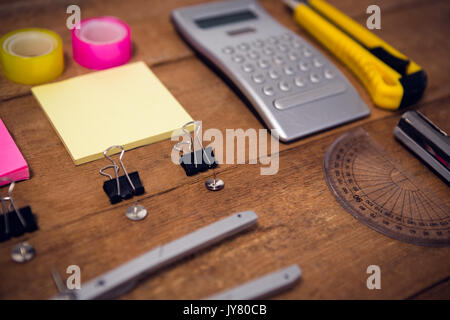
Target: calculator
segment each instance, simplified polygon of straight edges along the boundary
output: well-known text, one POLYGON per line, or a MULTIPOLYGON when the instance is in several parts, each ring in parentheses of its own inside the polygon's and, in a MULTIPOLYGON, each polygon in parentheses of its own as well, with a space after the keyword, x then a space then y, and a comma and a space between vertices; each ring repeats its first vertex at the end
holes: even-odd
POLYGON ((231 0, 197 5, 177 9, 172 12, 172 20, 179 33, 200 55, 204 57, 233 83, 236 88, 244 95, 263 120, 269 129, 275 129, 281 141, 287 142, 369 115, 370 111, 351 84, 337 68, 317 50, 301 37, 279 24, 254 0, 231 0))

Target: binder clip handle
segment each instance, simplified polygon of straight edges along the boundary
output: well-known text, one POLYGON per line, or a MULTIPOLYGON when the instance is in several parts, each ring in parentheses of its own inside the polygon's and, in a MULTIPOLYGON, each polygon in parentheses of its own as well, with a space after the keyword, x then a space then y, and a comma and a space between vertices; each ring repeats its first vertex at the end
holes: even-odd
MULTIPOLYGON (((215 160, 213 162, 203 146, 201 136, 202 122, 193 120, 188 122, 182 126, 183 136, 189 137, 189 141, 183 141, 179 142, 174 146, 175 150, 176 150, 182 153, 182 157, 184 154, 182 146, 187 144, 193 159, 193 164, 197 172, 199 164, 202 164, 204 160, 208 168, 214 166, 215 160), (186 128, 191 125, 194 125, 194 131, 192 135, 186 128), (196 141, 201 151, 198 155, 195 148, 195 141, 196 141)), ((184 163, 187 164, 192 164, 190 163, 184 163)), ((212 156, 212 150, 211 153, 212 156)), ((190 157, 187 158, 190 159, 190 157)))
POLYGON ((202 127, 198 125, 199 121, 190 121, 188 122, 182 126, 183 135, 181 136, 185 136, 189 137, 189 141, 182 141, 175 144, 174 148, 178 151, 182 153, 184 152, 182 147, 180 146, 184 145, 188 145, 189 150, 192 152, 194 151, 194 140, 191 134, 187 129, 188 126, 193 125, 194 125, 194 133, 196 136, 201 128, 202 127))
POLYGON ((8 189, 7 196, 0 197, 1 207, 1 213, 4 217, 2 222, 0 219, 0 242, 10 239, 13 236, 20 236, 26 232, 32 232, 38 230, 38 226, 34 215, 31 210, 30 206, 23 207, 19 209, 17 206, 12 194, 15 186, 15 181, 9 178, 2 177, 0 181, 5 181, 10 183, 8 189), (6 205, 6 201, 9 201, 9 206, 6 205))
POLYGON ((2 208, 2 212, 4 216, 5 222, 5 229, 6 233, 9 233, 8 213, 11 209, 14 210, 18 217, 20 222, 23 226, 24 228, 28 227, 25 220, 20 212, 16 206, 14 199, 12 196, 12 193, 14 189, 15 185, 15 181, 7 177, 1 177, 0 181, 4 181, 9 182, 9 185, 7 193, 8 197, 0 197, 2 208), (5 201, 9 201, 9 208, 6 207, 5 201))
POLYGON ((190 121, 182 126, 183 136, 189 137, 188 141, 182 141, 175 144, 174 149, 181 153, 179 162, 185 171, 187 176, 191 176, 204 171, 211 169, 213 170, 214 176, 212 179, 208 179, 205 184, 206 188, 211 191, 217 191, 223 189, 224 183, 221 179, 217 179, 215 169, 218 166, 211 146, 206 148, 203 147, 201 134, 202 122, 200 121, 190 121), (182 147, 184 145, 188 145, 190 152, 191 153, 185 154, 182 147), (191 125, 194 125, 194 131, 192 135, 186 128, 191 125), (201 149, 195 150, 195 143, 196 142, 201 149))
MULTIPOLYGON (((125 152, 125 150, 123 146, 119 145, 115 145, 108 148, 104 151, 104 155, 107 159, 111 161, 116 173, 116 180, 119 187, 119 183, 118 172, 120 168, 119 168, 115 162, 108 154, 109 151, 113 149, 121 149, 121 152, 119 158, 119 162, 122 169, 130 185, 135 192, 136 189, 125 167, 123 163, 123 156, 125 152)), ((119 193, 120 195, 120 190, 119 193)))
POLYGON ((99 173, 104 176, 109 178, 109 180, 104 182, 103 188, 110 199, 111 205, 119 202, 123 199, 128 199, 136 195, 144 194, 145 190, 140 180, 138 172, 128 173, 123 162, 123 157, 125 150, 123 146, 115 145, 106 149, 103 153, 105 157, 112 163, 100 169, 99 173), (120 149, 121 151, 119 157, 119 164, 116 163, 108 153, 108 152, 114 149, 120 149), (108 169, 114 169, 114 177, 104 171, 108 169), (124 171, 124 176, 119 176, 120 168, 124 171))

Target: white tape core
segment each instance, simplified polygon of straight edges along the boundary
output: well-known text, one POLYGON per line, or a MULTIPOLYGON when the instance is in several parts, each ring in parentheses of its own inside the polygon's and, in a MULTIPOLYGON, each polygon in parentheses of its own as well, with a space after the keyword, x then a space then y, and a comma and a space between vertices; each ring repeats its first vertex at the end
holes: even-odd
POLYGON ((5 40, 3 45, 3 49, 13 55, 21 57, 36 57, 45 55, 53 51, 57 45, 57 41, 52 37, 48 34, 37 31, 23 31, 15 34, 5 40))
POLYGON ((81 29, 76 31, 78 34, 80 39, 87 43, 96 44, 108 44, 118 42, 127 36, 127 29, 120 24, 111 21, 97 20, 93 19, 83 23, 81 26, 81 29))

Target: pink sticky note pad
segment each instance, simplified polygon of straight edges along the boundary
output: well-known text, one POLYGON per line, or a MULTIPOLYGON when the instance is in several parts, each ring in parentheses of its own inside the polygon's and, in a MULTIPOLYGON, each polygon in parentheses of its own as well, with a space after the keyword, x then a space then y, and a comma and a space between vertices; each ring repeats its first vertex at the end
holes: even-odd
MULTIPOLYGON (((29 171, 28 166, 23 156, 18 148, 15 143, 1 119, 0 120, 0 177, 8 177, 16 181, 24 180, 29 178, 29 171)), ((0 181, 0 186, 9 183, 4 181, 0 181)))

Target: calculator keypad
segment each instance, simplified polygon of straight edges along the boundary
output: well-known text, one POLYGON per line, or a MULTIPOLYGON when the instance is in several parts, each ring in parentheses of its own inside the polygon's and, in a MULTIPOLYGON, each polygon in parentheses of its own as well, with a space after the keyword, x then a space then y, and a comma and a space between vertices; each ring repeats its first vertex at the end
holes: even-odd
POLYGON ((327 94, 321 92, 320 87, 328 87, 337 74, 326 64, 324 58, 315 54, 308 46, 303 43, 294 35, 290 33, 285 33, 278 36, 274 36, 264 39, 258 39, 248 43, 244 42, 240 43, 236 46, 227 46, 222 49, 222 52, 229 56, 234 63, 238 65, 249 81, 260 92, 265 96, 273 99, 274 105, 277 109, 281 109, 276 102, 281 99, 281 101, 285 100, 289 97, 301 94, 302 97, 308 95, 308 102, 320 92, 320 98, 327 94))

